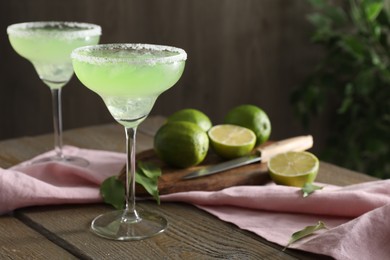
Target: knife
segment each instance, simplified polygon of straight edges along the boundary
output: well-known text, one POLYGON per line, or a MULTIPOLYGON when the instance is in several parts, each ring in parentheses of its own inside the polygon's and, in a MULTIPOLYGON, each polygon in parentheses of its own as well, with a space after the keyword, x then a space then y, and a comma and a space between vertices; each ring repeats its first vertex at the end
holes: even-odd
POLYGON ((255 149, 255 153, 247 156, 241 157, 224 162, 214 165, 205 167, 190 173, 181 178, 185 179, 192 179, 207 176, 238 167, 250 164, 261 161, 263 163, 267 162, 270 158, 280 153, 292 151, 303 151, 308 149, 313 146, 313 138, 310 134, 306 136, 299 136, 290 138, 275 142, 265 146, 261 147, 255 149))

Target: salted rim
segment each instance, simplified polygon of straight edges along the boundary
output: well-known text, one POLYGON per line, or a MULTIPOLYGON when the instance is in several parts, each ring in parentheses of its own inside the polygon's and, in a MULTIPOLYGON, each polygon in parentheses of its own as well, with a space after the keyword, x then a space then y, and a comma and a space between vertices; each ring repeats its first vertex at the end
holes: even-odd
POLYGON ((7 32, 9 35, 13 35, 21 37, 28 37, 32 36, 43 35, 53 37, 70 38, 77 38, 91 36, 96 36, 101 35, 102 31, 100 26, 95 24, 78 22, 60 21, 40 21, 36 22, 27 22, 14 24, 7 26, 7 32), (80 28, 76 31, 64 31, 60 30, 50 31, 31 31, 30 28, 42 28, 45 26, 57 26, 59 25, 63 25, 70 28, 80 28))
POLYGON ((130 43, 116 43, 114 44, 101 44, 97 45, 80 47, 73 50, 71 54, 71 58, 79 61, 88 63, 93 64, 116 63, 141 64, 171 63, 179 61, 183 61, 187 59, 187 53, 183 49, 175 47, 161 45, 147 44, 142 44, 138 43, 134 44, 130 43), (125 50, 127 49, 132 49, 137 50, 146 49, 156 51, 167 51, 178 54, 172 56, 151 58, 144 59, 131 57, 132 58, 116 58, 96 57, 89 55, 92 51, 99 50, 125 50))

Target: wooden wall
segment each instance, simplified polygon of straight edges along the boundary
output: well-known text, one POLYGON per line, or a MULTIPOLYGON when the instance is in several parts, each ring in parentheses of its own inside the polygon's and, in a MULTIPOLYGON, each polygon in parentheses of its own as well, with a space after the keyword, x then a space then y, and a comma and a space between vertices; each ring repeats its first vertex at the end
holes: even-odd
MULTIPOLYGON (((301 82, 319 58, 318 50, 309 43, 310 27, 305 18, 309 8, 306 1, 301 0, 67 0, 2 0, 0 4, 0 95, 0 139, 52 132, 52 123, 50 91, 38 78, 32 66, 13 51, 8 41, 6 30, 7 25, 19 22, 39 20, 68 20, 89 22, 100 24, 103 29, 102 43, 117 42, 143 42, 179 46, 188 52, 188 59, 183 77, 177 85, 162 95, 158 100, 151 114, 168 115, 176 110, 189 107, 197 108, 209 115, 215 124, 222 122, 223 117, 230 108, 243 103, 255 104, 263 108, 270 116, 273 126, 272 138, 276 139, 304 133, 298 121, 294 118, 289 101, 289 93, 301 82)), ((63 90, 63 118, 65 129, 110 122, 114 122, 99 97, 88 90, 74 77, 63 90)), ((320 120, 310 131, 317 140, 317 147, 321 146, 324 122, 320 120)))

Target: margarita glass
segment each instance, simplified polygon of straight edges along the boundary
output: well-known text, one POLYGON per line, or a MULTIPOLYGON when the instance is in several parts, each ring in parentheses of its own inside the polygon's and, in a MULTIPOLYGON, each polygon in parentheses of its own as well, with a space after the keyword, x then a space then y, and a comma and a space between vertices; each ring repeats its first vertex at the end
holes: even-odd
POLYGON ((52 95, 53 115, 55 150, 55 156, 38 160, 33 162, 52 161, 60 161, 72 163, 81 166, 85 166, 89 164, 85 159, 71 156, 65 156, 62 151, 62 122, 61 99, 61 89, 71 78, 73 74, 73 70, 70 55, 73 49, 83 46, 98 44, 101 33, 101 27, 97 25, 84 23, 70 22, 51 22, 31 22, 15 24, 8 26, 7 31, 11 45, 18 54, 30 61, 33 65, 40 78, 51 90, 52 95))
POLYGON ((142 44, 107 44, 79 48, 72 52, 73 67, 78 78, 84 85, 101 96, 110 112, 116 121, 124 126, 126 135, 126 148, 127 156, 126 179, 125 184, 126 188, 125 209, 106 213, 95 218, 91 225, 91 230, 98 235, 106 238, 118 240, 137 240, 147 238, 162 232, 167 228, 167 221, 161 216, 155 213, 147 212, 136 208, 135 201, 135 146, 137 126, 147 117, 159 95, 174 85, 179 79, 183 72, 187 55, 185 51, 178 48, 165 46, 142 44))

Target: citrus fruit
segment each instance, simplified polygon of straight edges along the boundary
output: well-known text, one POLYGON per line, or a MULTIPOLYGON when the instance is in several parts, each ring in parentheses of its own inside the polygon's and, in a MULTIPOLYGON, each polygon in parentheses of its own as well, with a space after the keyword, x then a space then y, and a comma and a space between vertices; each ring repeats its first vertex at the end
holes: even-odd
POLYGON ((240 126, 225 124, 213 126, 208 133, 211 143, 211 145, 216 153, 220 156, 224 158, 233 158, 242 156, 250 153, 254 147, 256 142, 256 137, 253 131, 247 128, 245 128, 240 126))
POLYGON ((196 124, 205 131, 207 131, 211 128, 212 124, 211 121, 207 115, 200 111, 195 109, 187 108, 188 109, 183 109, 176 112, 169 116, 167 119, 168 122, 179 121, 184 121, 191 122, 196 124))
POLYGON ((279 154, 271 158, 268 162, 268 169, 271 177, 275 183, 289 186, 293 186, 302 187, 306 183, 312 183, 315 179, 317 175, 319 167, 319 161, 317 157, 311 153, 307 152, 288 152, 286 153, 279 154))
POLYGON ((263 143, 268 140, 271 133, 271 124, 268 115, 260 108, 254 105, 240 105, 230 110, 227 114, 224 119, 224 124, 230 124, 242 126, 251 129, 255 134, 257 138, 256 144, 259 145, 263 143))
POLYGON ((203 131, 200 127, 193 123, 181 121, 182 122, 169 122, 163 125, 157 132, 154 138, 154 147, 157 154, 167 164, 175 167, 184 168, 196 165, 203 161, 207 154, 209 146, 209 139, 207 133, 203 131))

